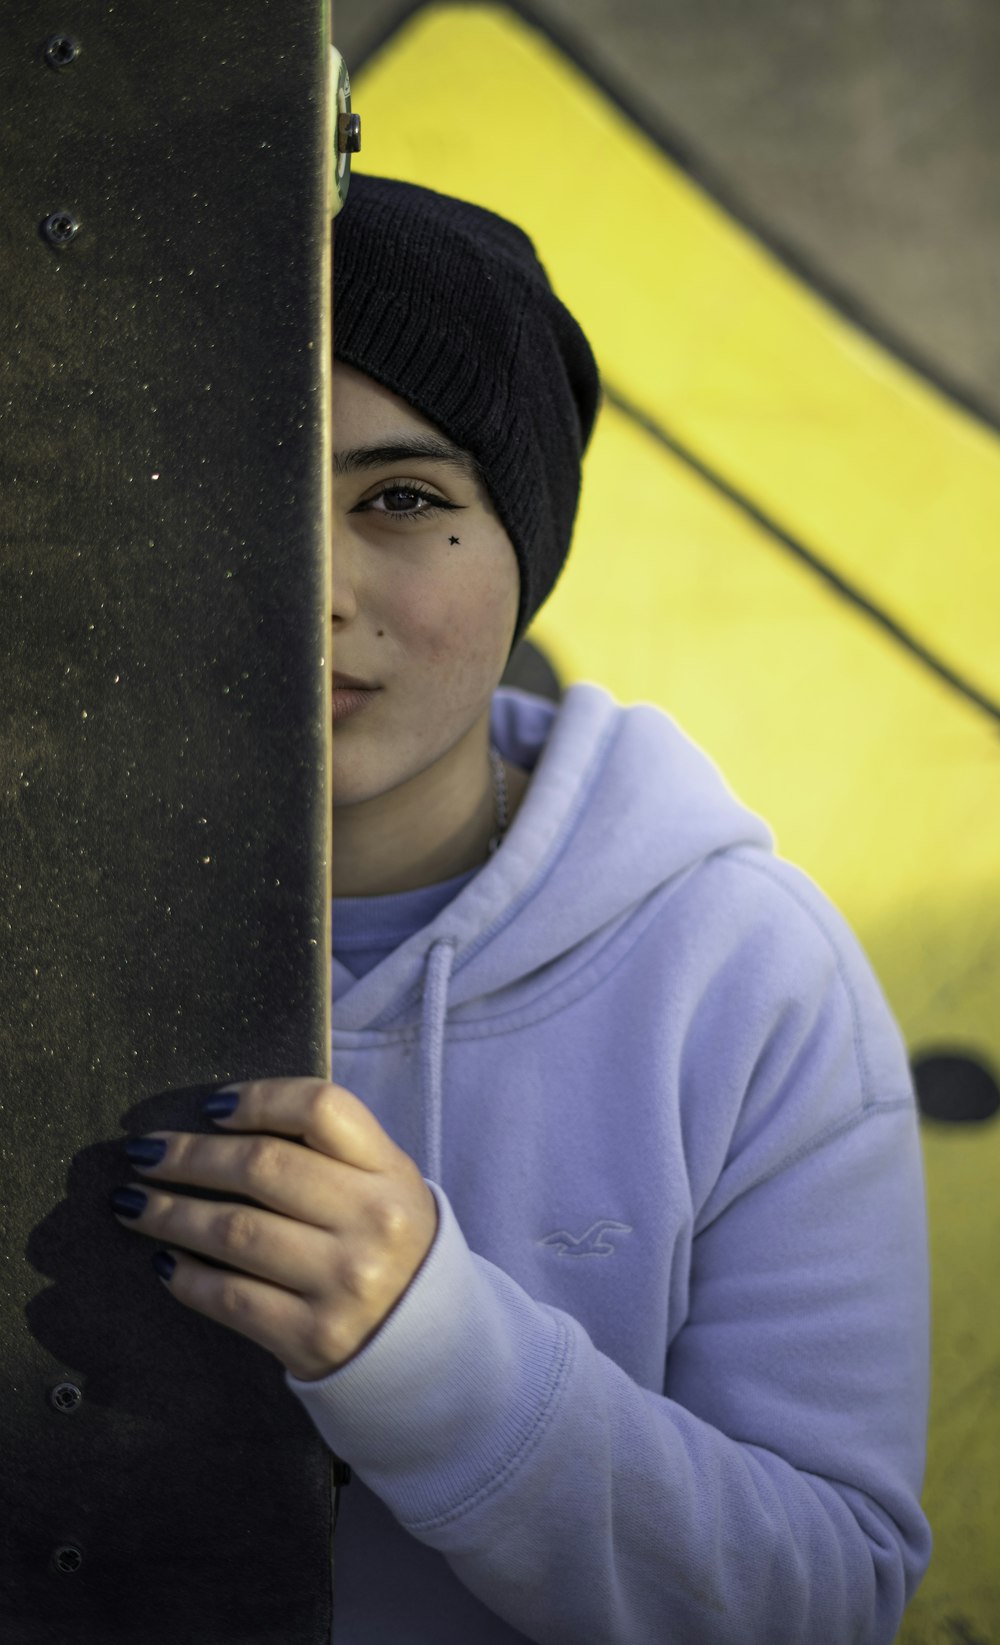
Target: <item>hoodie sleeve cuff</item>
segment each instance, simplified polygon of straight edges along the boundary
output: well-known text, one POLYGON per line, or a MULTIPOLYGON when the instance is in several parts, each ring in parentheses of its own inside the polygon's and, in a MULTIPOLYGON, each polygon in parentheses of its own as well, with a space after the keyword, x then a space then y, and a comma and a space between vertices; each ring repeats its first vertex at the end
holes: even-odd
POLYGON ((511 1467, 567 1382, 573 1337, 561 1312, 535 1302, 501 1269, 470 1251, 444 1190, 430 1181, 439 1209, 439 1225, 432 1247, 405 1294, 372 1340, 349 1362, 319 1381, 302 1381, 286 1370, 285 1382, 302 1403, 326 1444, 384 1501, 402 1523, 418 1523, 453 1511, 511 1467))

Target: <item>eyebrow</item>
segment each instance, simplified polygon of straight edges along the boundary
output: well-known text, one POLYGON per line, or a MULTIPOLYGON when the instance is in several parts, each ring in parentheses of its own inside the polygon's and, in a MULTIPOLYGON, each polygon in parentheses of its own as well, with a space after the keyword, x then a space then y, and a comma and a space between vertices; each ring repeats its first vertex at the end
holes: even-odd
POLYGON ((339 476, 381 467, 410 459, 446 464, 459 470, 469 478, 474 478, 474 461, 470 454, 448 441, 432 436, 413 435, 403 439, 350 449, 334 455, 334 473, 339 476))

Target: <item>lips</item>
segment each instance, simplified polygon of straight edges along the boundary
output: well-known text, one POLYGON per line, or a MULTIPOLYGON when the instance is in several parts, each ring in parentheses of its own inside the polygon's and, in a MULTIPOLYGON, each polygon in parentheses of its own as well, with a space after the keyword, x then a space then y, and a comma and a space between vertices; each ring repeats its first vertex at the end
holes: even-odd
POLYGON ((363 690, 367 691, 380 689, 379 686, 352 676, 334 671, 333 676, 333 689, 342 689, 363 690))
POLYGON ((379 688, 361 689, 351 687, 335 686, 332 693, 332 713, 334 722, 340 722, 360 712, 372 704, 379 688))

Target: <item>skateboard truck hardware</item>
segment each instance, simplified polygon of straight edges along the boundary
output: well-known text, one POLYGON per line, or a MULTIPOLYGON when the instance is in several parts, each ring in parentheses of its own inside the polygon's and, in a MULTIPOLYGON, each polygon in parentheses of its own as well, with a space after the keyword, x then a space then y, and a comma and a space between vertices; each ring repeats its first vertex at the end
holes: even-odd
POLYGON ((350 155, 361 150, 361 120, 359 115, 351 112, 351 99, 349 74, 341 54, 332 45, 331 54, 332 85, 335 89, 337 112, 334 194, 331 203, 331 215, 335 217, 346 202, 350 179, 350 155))

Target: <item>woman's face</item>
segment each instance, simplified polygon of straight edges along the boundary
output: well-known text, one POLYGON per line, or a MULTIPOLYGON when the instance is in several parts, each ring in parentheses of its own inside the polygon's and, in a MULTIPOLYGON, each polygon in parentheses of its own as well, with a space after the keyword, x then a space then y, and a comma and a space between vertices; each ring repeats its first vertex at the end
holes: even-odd
POLYGON ((516 555, 488 495, 469 472, 427 457, 404 457, 343 471, 352 453, 387 443, 407 446, 414 437, 446 439, 440 431, 399 397, 352 367, 333 363, 334 452, 332 581, 333 669, 382 687, 365 708, 334 723, 333 808, 363 805, 427 774, 421 790, 471 782, 482 785, 491 698, 504 672, 517 621, 520 586, 516 555))

